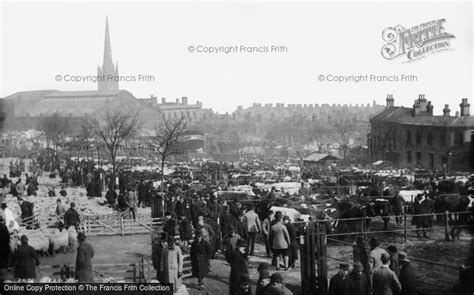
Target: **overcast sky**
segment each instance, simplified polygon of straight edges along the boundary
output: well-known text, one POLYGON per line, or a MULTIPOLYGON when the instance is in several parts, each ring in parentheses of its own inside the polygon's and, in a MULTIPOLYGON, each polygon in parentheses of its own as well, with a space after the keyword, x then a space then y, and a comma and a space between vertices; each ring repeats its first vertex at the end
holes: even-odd
POLYGON ((394 95, 396 105, 411 106, 421 92, 434 103, 436 113, 440 113, 445 103, 450 104, 453 111, 458 110, 462 96, 473 102, 473 10, 471 1, 461 2, 281 2, 101 2, 8 2, 2 1, 1 74, 1 96, 5 97, 18 91, 46 89, 71 90, 96 90, 98 84, 56 81, 56 75, 95 75, 103 57, 105 18, 109 18, 113 60, 119 62, 120 76, 152 75, 156 81, 120 82, 120 88, 130 91, 139 99, 153 95, 173 100, 186 95, 191 103, 197 100, 220 113, 234 111, 237 105, 250 106, 253 102, 268 103, 370 103, 374 100, 384 105, 387 92, 394 95), (435 19, 447 19, 443 27, 456 38, 450 40, 451 50, 431 54, 420 60, 408 63, 403 59, 386 60, 381 56, 382 32, 385 28, 400 25, 409 28, 435 19), (417 82, 318 82, 319 75, 368 75, 416 75, 417 82), (240 52, 241 46, 285 46, 288 52, 248 53, 240 52), (239 51, 226 54, 190 52, 190 45, 197 50, 206 47, 237 46, 239 51))

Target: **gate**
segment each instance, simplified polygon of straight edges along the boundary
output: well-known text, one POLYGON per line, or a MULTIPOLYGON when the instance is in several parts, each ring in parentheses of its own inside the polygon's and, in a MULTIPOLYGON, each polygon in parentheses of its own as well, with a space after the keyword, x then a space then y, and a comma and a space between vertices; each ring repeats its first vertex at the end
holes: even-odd
POLYGON ((326 226, 321 223, 311 221, 308 223, 300 237, 301 274, 302 290, 302 294, 326 295, 328 283, 327 276, 326 233, 326 226))

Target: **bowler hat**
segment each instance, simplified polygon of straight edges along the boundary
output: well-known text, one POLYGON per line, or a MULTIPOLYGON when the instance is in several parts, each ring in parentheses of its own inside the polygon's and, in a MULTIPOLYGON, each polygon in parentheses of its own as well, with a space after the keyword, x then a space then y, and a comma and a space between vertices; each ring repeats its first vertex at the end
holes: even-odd
POLYGON ((26 235, 22 235, 20 239, 22 243, 23 242, 28 242, 28 237, 26 235))
POLYGON ((347 263, 341 263, 340 265, 340 269, 343 270, 348 270, 349 268, 349 264, 347 263))
POLYGON ((398 253, 398 257, 399 261, 403 261, 407 262, 411 261, 407 258, 407 254, 406 252, 402 252, 402 251, 398 253))
POLYGON ((269 264, 264 262, 260 263, 257 269, 258 272, 260 272, 264 270, 268 270, 269 268, 269 264))
POLYGON ((287 216, 286 214, 283 218, 283 220, 288 220, 289 222, 290 218, 288 215, 287 216))
POLYGON ((87 238, 86 237, 85 233, 81 232, 79 232, 77 238, 79 239, 77 240, 83 241, 87 238))
POLYGON ((271 278, 270 274, 268 269, 263 269, 260 273, 260 279, 264 279, 271 278))
POLYGON ((283 278, 280 273, 275 273, 271 275, 271 282, 282 283, 283 283, 283 278))

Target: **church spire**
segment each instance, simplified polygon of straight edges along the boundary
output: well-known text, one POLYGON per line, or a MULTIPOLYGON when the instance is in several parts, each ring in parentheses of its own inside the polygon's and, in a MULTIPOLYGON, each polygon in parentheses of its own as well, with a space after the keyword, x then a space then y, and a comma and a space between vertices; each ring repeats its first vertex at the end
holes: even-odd
POLYGON ((110 39, 109 26, 108 21, 108 17, 106 17, 105 39, 104 48, 104 52, 103 65, 113 65, 112 59, 112 55, 110 39))
POLYGON ((110 36, 108 20, 108 16, 106 18, 105 37, 103 62, 102 67, 98 69, 98 75, 101 76, 98 80, 98 90, 118 90, 119 88, 118 79, 119 81, 118 72, 118 67, 119 66, 115 67, 112 59, 112 54, 110 36))

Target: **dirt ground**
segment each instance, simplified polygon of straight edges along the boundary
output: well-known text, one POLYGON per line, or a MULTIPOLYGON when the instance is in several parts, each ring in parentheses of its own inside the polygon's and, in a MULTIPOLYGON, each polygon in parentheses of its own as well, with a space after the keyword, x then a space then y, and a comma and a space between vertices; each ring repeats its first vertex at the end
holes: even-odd
MULTIPOLYGON (((444 242, 444 232, 438 231, 430 234, 430 239, 423 238, 418 240, 415 233, 411 233, 407 243, 403 243, 403 235, 381 235, 377 236, 384 248, 394 244, 400 251, 406 251, 410 257, 438 262, 446 265, 458 266, 466 262, 472 240, 467 232, 463 233, 461 240, 456 242, 444 242)), ((104 236, 88 237, 88 241, 92 244, 95 250, 94 264, 131 263, 136 263, 141 258, 150 259, 151 251, 151 239, 149 235, 136 235, 132 236, 104 236)), ((418 288, 425 294, 445 294, 456 283, 458 274, 456 269, 433 265, 416 261, 411 261, 417 270, 418 288)), ((228 277, 230 273, 230 266, 221 256, 211 262, 211 272, 205 280, 205 289, 201 291, 196 288, 197 282, 195 278, 189 278, 182 281, 187 287, 190 294, 224 294, 228 292, 228 277)), ((335 274, 340 262, 352 262, 352 247, 329 239, 328 252, 329 277, 335 274)), ((253 292, 255 292, 255 285, 258 278, 257 267, 260 262, 270 263, 270 259, 265 257, 265 250, 261 240, 256 247, 255 256, 249 258, 250 277, 253 284, 253 292)), ((296 294, 300 294, 300 270, 298 261, 294 270, 286 271, 280 271, 288 287, 296 294)), ((41 259, 41 265, 47 265, 62 264, 67 260, 74 262, 74 254, 58 254, 54 257, 45 257, 41 259)), ((106 269, 100 267, 99 272, 106 274, 114 272, 106 269)), ((155 275, 155 271, 151 268, 150 273, 151 278, 155 275)), ((342 241, 350 242, 353 237, 349 237, 342 241)), ((47 275, 48 271, 43 269, 41 275, 47 275)), ((271 269, 270 273, 276 272, 271 269)))

